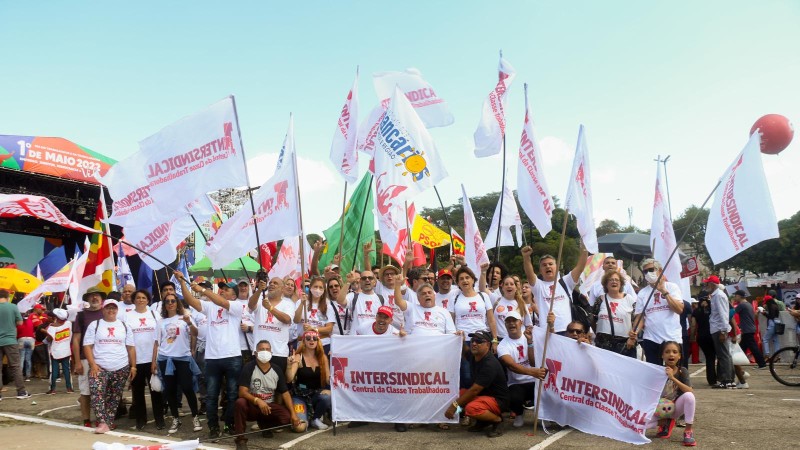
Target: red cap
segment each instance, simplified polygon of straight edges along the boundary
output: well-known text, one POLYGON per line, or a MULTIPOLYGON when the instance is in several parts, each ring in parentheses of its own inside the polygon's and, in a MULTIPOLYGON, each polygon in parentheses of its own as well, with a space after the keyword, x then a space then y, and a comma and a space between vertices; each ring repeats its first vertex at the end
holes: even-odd
POLYGON ((35 304, 33 307, 33 309, 40 310, 45 310, 45 306, 41 304, 35 304))
POLYGON ((769 295, 765 295, 763 298, 764 303, 765 302, 773 299, 773 297, 769 295))
POLYGON ((393 318, 393 311, 392 307, 386 306, 382 306, 378 308, 377 313, 378 314, 383 314, 389 317, 390 319, 393 318))
POLYGON ((705 283, 709 283, 710 282, 716 284, 721 284, 719 277, 715 275, 712 275, 702 281, 705 283))
POLYGON ((440 269, 437 274, 437 278, 441 278, 443 276, 451 276, 449 277, 453 278, 452 272, 450 270, 446 269, 440 269))

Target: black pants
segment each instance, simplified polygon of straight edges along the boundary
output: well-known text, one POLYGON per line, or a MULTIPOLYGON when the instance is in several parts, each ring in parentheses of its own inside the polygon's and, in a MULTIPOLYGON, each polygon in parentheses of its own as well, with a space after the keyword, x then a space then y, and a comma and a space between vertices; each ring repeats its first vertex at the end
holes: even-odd
MULTIPOLYGON (((144 426, 147 422, 147 417, 145 397, 145 386, 149 386, 149 381, 152 374, 150 363, 137 364, 137 373, 131 383, 132 389, 132 397, 133 401, 131 407, 137 426, 144 426)), ((163 397, 161 392, 155 392, 150 389, 150 394, 154 417, 157 425, 164 426, 164 421, 163 397)))
MULTIPOLYGON (((193 417, 198 414, 198 408, 196 396, 193 387, 193 376, 189 362, 173 360, 175 369, 173 375, 163 375, 164 383, 164 392, 166 399, 173 417, 178 419, 178 387, 186 397, 193 417)), ((166 374, 166 369, 167 361, 159 361, 159 366, 162 374, 166 374)))
POLYGON ((535 393, 535 383, 526 383, 522 384, 509 385, 510 403, 510 408, 512 412, 519 416, 519 415, 523 414, 523 404, 527 401, 534 401, 535 393))
POLYGON ((716 353, 712 338, 709 334, 709 336, 697 336, 697 342, 704 355, 706 364, 706 377, 709 385, 713 385, 717 383, 716 368, 716 353))
POLYGON ((691 345, 688 335, 683 337, 682 344, 682 348, 687 351, 682 351, 681 355, 681 367, 688 368, 691 350, 691 345))
POLYGON ((755 339, 755 333, 742 333, 741 340, 739 344, 743 351, 751 350, 750 351, 759 367, 764 367, 766 364, 763 355, 759 349, 757 343, 755 339))

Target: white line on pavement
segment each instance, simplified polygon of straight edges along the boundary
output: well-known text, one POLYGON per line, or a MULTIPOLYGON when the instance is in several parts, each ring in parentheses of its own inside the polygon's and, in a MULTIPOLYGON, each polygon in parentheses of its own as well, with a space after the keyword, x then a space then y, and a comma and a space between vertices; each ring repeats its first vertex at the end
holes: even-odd
POLYGON ((782 401, 795 401, 800 402, 800 399, 782 399, 782 401))
POLYGON ((319 430, 309 433, 303 435, 295 439, 290 441, 283 444, 278 448, 282 449, 286 449, 290 448, 296 444, 312 437, 318 434, 320 434, 332 429, 332 426, 325 430, 319 430))
POLYGON ((538 444, 530 448, 529 450, 541 450, 546 448, 551 445, 558 440, 562 438, 574 430, 570 428, 568 429, 562 430, 550 436, 546 439, 538 444))
POLYGON ((690 374, 690 377, 694 377, 698 376, 707 369, 704 367, 690 374))
POLYGON ((44 410, 37 414, 37 416, 43 416, 48 413, 54 411, 69 408, 76 407, 80 405, 66 405, 68 406, 63 406, 51 409, 44 410))

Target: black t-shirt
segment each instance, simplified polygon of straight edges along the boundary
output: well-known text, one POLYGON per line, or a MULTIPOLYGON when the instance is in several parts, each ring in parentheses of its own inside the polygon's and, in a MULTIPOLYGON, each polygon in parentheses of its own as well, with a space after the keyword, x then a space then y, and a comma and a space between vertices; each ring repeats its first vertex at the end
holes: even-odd
POLYGON ((692 317, 694 317, 697 324, 697 332, 698 338, 706 338, 710 337, 710 325, 709 320, 710 316, 710 312, 707 301, 699 303, 704 306, 699 306, 693 309, 692 317))
POLYGON ((479 361, 474 361, 474 356, 470 353, 468 357, 474 384, 480 385, 484 389, 477 395, 494 397, 502 411, 508 410, 508 405, 510 397, 506 377, 500 361, 490 352, 484 358, 479 361))
POLYGON ((257 362, 254 360, 244 366, 239 378, 238 385, 248 388, 251 394, 269 403, 275 401, 275 394, 281 394, 288 391, 284 373, 280 370, 276 370, 276 366, 272 365, 265 373, 257 366, 257 362))
POLYGON ((99 319, 103 318, 102 308, 96 311, 86 310, 79 311, 76 316, 74 331, 72 332, 81 334, 79 350, 80 355, 80 359, 85 359, 83 347, 87 328, 90 324, 99 319))
POLYGON ((314 390, 321 389, 321 382, 320 367, 318 366, 313 369, 306 366, 304 358, 301 357, 301 367, 298 368, 296 374, 296 387, 302 390, 309 389, 314 390))
POLYGON ((735 307, 735 311, 739 316, 739 326, 742 333, 755 333, 756 331, 754 311, 752 305, 748 302, 741 302, 735 307))

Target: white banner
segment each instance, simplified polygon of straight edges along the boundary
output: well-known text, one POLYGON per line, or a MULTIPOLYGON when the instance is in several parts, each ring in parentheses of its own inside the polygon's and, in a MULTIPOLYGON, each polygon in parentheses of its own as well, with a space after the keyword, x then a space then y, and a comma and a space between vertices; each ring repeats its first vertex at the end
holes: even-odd
POLYGON ((682 270, 679 256, 677 252, 667 266, 666 263, 677 244, 666 199, 666 194, 661 181, 661 165, 660 161, 657 165, 657 176, 656 180, 653 215, 651 223, 650 242, 653 257, 663 266, 663 273, 667 281, 674 283, 680 287, 684 299, 691 298, 689 279, 682 279, 680 274, 682 270))
POLYGON ((443 414, 459 395, 459 372, 462 343, 461 337, 453 335, 429 336, 366 336, 332 335, 331 354, 331 368, 332 415, 334 421, 361 421, 391 423, 457 423, 458 417, 448 420, 443 414), (437 355, 434 357, 420 357, 420 355, 437 355))
POLYGON ((517 206, 516 201, 507 183, 503 192, 502 215, 500 209, 501 207, 499 198, 494 214, 490 228, 485 237, 486 249, 495 248, 496 246, 499 226, 500 240, 500 246, 515 246, 511 232, 511 226, 515 227, 517 246, 522 246, 522 227, 521 218, 517 206))
MULTIPOLYGON (((154 226, 148 223, 142 226, 126 226, 124 230, 127 241, 167 264, 174 262, 178 254, 177 248, 184 239, 195 230, 196 226, 191 216, 185 216, 178 218, 174 218, 154 226)), ((165 266, 148 255, 140 252, 138 256, 153 270, 159 270, 165 266)), ((203 222, 197 218, 199 223, 203 222)))
MULTIPOLYGON (((585 344, 577 344, 575 340, 552 333, 549 339, 546 362, 547 373, 540 400, 540 419, 555 421, 561 425, 569 425, 583 432, 635 444, 643 444, 651 442, 645 436, 645 426, 656 408, 667 378, 663 367, 654 365, 585 344)), ((541 367, 541 358, 546 330, 542 327, 533 327, 537 367, 541 367)))
POLYGON ((585 247, 591 253, 599 253, 596 231, 593 216, 593 209, 590 170, 587 145, 585 135, 584 127, 582 124, 579 129, 579 135, 565 203, 569 213, 576 216, 578 229, 585 247))
POLYGON ((332 141, 329 158, 336 169, 348 183, 356 183, 358 174, 358 154, 356 150, 356 144, 358 128, 358 71, 352 87, 348 93, 347 98, 340 114, 332 141))
POLYGON ((478 277, 481 271, 480 265, 484 263, 489 263, 489 259, 486 250, 483 239, 481 237, 468 195, 462 183, 462 202, 464 214, 464 225, 465 261, 467 265, 478 277))
POLYGON ((17 304, 20 313, 24 313, 31 309, 45 293, 61 292, 66 291, 70 283, 70 277, 75 260, 73 259, 49 278, 28 294, 21 300, 17 304))
POLYGON ((70 220, 47 198, 39 196, 16 194, 0 194, 0 217, 15 217, 28 216, 54 223, 63 227, 90 234, 99 232, 91 228, 70 220))
POLYGON ((706 247, 713 262, 719 264, 761 241, 779 237, 779 231, 771 197, 764 172, 760 151, 760 135, 756 132, 751 137, 746 146, 723 175, 710 210, 706 229, 705 240, 706 247))
MULTIPOLYGON (((284 278, 288 276, 295 280, 301 278, 302 270, 300 255, 301 255, 300 242, 299 236, 289 237, 284 239, 278 251, 278 256, 276 262, 269 270, 268 275, 270 279, 275 277, 284 278)), ((310 245, 305 245, 306 254, 305 267, 308 272, 311 266, 311 259, 313 255, 313 250, 310 245)))
POLYGON ((543 161, 541 155, 541 149, 534 133, 532 120, 528 103, 527 88, 525 94, 526 111, 523 130, 521 136, 517 174, 517 186, 520 205, 534 224, 542 237, 543 237, 553 229, 551 221, 554 204, 543 171, 543 161))
POLYGON ((507 91, 516 76, 514 69, 501 55, 498 68, 498 81, 495 87, 484 101, 480 121, 473 137, 475 145, 474 153, 476 157, 486 157, 499 153, 501 149, 506 126, 505 112, 507 97, 507 91))
POLYGON ((171 216, 190 202, 211 191, 226 188, 246 186, 247 182, 237 120, 234 108, 233 97, 227 97, 202 111, 181 119, 140 142, 140 151, 146 159, 145 165, 138 170, 143 172, 149 189, 149 194, 159 211, 171 216))
POLYGON ((277 174, 283 166, 285 159, 293 157, 295 150, 295 143, 293 129, 293 116, 294 115, 290 114, 290 119, 286 134, 281 149, 280 149, 276 165, 275 173, 277 174))
POLYGON ((373 82, 375 90, 383 108, 387 108, 396 87, 400 89, 417 113, 424 124, 428 128, 449 126, 454 122, 454 118, 445 100, 439 97, 429 83, 423 79, 420 71, 415 68, 409 68, 404 71, 395 71, 381 72, 373 74, 373 82))

